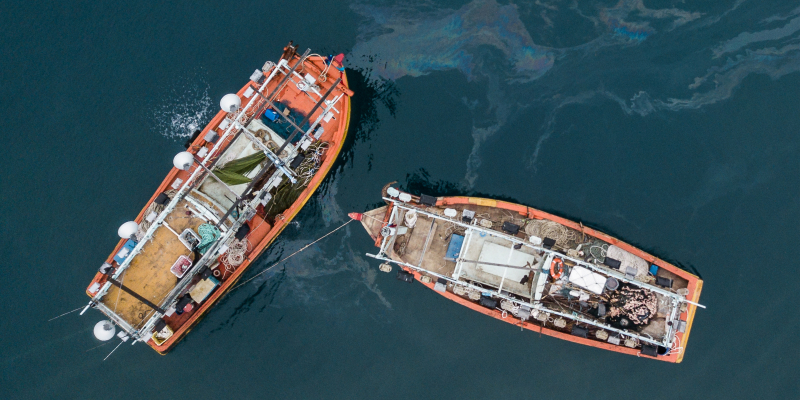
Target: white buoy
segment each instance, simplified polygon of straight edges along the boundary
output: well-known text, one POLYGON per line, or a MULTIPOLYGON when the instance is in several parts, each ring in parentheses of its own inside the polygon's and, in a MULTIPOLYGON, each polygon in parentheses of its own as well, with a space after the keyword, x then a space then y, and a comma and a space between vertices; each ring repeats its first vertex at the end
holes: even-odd
POLYGON ((107 320, 102 320, 97 323, 94 327, 94 336, 99 340, 103 341, 107 341, 113 338, 115 333, 115 328, 111 321, 107 320))
POLYGON ((189 170, 194 162, 194 156, 189 152, 184 151, 177 154, 173 159, 173 163, 175 167, 181 170, 189 170))
POLYGON ((118 235, 124 239, 128 239, 132 236, 137 233, 138 229, 138 224, 134 221, 128 221, 120 226, 118 230, 118 235))
POLYGON ((241 100, 237 94, 228 94, 223 96, 220 102, 220 106, 223 111, 228 112, 235 112, 240 108, 241 104, 241 100))

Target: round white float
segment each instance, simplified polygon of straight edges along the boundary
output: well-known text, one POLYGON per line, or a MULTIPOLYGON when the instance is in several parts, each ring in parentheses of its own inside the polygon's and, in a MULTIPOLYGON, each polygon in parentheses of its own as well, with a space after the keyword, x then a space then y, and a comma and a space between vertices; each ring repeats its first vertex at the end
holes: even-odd
POLYGON ((126 239, 130 238, 137 233, 138 229, 138 224, 134 221, 128 221, 120 226, 118 229, 118 234, 121 238, 126 239))
POLYGON ((97 323, 94 327, 94 335, 97 339, 103 341, 107 341, 114 337, 115 331, 115 326, 108 320, 102 320, 97 323))
POLYGON ((237 94, 228 94, 223 96, 220 102, 220 106, 223 111, 228 112, 235 112, 240 108, 241 104, 241 100, 237 94))
POLYGON ((173 159, 173 163, 176 168, 183 170, 189 170, 194 162, 194 156, 189 152, 184 151, 177 154, 173 159))

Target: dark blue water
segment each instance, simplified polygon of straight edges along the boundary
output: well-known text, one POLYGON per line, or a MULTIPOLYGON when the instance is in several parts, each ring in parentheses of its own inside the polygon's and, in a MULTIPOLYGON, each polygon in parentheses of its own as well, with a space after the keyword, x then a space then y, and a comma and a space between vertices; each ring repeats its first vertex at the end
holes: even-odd
POLYGON ((545 0, 518 4, 480 0, 434 4, 430 2, 375 3, 231 2, 216 5, 185 1, 168 3, 0 2, 0 97, 4 113, 0 195, 0 305, 0 398, 799 398, 797 334, 800 329, 797 253, 800 215, 800 89, 800 6, 797 2, 726 0, 707 2, 613 0, 576 2, 545 0), (169 169, 185 135, 210 120, 223 94, 239 89, 254 69, 277 57, 289 39, 323 54, 346 52, 354 104, 350 139, 333 171, 293 224, 255 265, 249 276, 341 224, 348 213, 376 206, 381 186, 395 179, 406 189, 433 194, 469 194, 508 199, 584 222, 698 272, 706 282, 701 301, 709 307, 697 314, 683 364, 671 365, 607 352, 525 332, 445 301, 417 284, 406 285, 381 272, 364 253, 374 251, 365 233, 354 224, 287 262, 284 270, 261 277, 227 296, 173 352, 163 358, 142 344, 123 346, 103 363, 114 344, 99 345, 90 330, 101 317, 96 311, 45 321, 87 303, 84 288, 116 242, 116 227, 135 216, 169 169))

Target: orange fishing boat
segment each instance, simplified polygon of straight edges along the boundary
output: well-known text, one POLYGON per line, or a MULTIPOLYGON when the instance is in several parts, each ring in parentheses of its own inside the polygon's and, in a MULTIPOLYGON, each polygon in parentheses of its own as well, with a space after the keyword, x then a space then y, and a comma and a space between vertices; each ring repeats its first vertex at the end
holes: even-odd
POLYGON ((448 299, 493 318, 550 336, 602 349, 675 363, 682 362, 697 307, 703 281, 696 276, 615 238, 578 223, 529 207, 502 201, 481 198, 414 196, 387 185, 382 196, 388 205, 363 213, 350 213, 351 218, 359 220, 380 249, 377 254, 366 254, 383 262, 379 267, 382 272, 391 272, 394 264, 400 267, 397 279, 408 282, 418 281, 448 299))
POLYGON ((217 301, 228 291, 254 261, 275 239, 305 204, 327 174, 341 149, 347 133, 350 115, 350 91, 342 63, 344 55, 323 57, 307 50, 302 56, 290 42, 277 62, 267 61, 237 93, 224 96, 220 103, 222 109, 203 130, 196 131, 185 152, 175 155, 173 168, 135 219, 122 225, 118 233, 122 239, 103 264, 87 288, 91 301, 82 313, 92 307, 110 318, 95 325, 95 334, 101 341, 113 338, 118 326, 121 341, 144 342, 163 355, 173 348, 217 301))

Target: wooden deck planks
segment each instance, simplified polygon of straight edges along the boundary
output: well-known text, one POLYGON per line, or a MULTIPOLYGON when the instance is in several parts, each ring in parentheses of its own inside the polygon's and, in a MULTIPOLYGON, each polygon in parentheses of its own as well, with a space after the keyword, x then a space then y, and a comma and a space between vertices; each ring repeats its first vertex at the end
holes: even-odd
POLYGON ((448 230, 451 224, 438 224, 432 233, 432 238, 421 264, 422 268, 447 276, 452 276, 455 266, 455 262, 444 260, 449 242, 452 230, 448 230))
MULTIPOLYGON (((142 250, 132 261, 120 279, 121 283, 153 303, 159 304, 163 298, 177 283, 177 277, 169 270, 180 255, 184 255, 192 259, 193 255, 167 227, 161 226, 155 232, 151 240, 145 244, 142 250)), ((101 301, 125 320, 133 325, 137 325, 152 309, 113 285, 101 301)), ((187 202, 183 200, 167 218, 167 222, 176 232, 180 233, 187 228, 191 228, 196 232, 198 226, 205 222, 201 219, 185 215, 187 202)))

